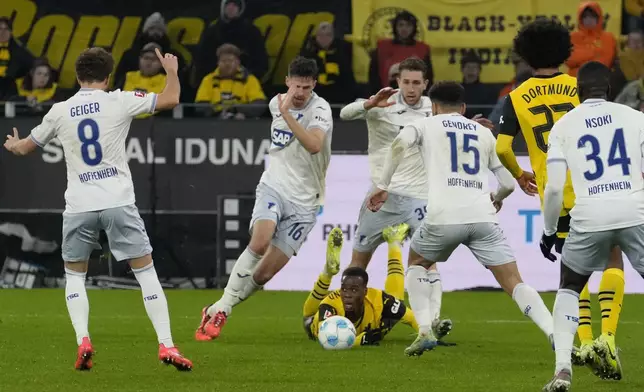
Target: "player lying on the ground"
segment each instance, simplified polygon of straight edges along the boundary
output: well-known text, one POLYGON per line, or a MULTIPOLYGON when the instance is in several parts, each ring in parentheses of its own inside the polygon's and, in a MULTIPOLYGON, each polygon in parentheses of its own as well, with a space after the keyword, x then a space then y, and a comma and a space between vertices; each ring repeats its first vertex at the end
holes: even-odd
MULTIPOLYGON (((404 270, 402 262, 401 245, 408 233, 408 224, 401 224, 396 226, 386 228, 383 232, 383 236, 389 247, 387 274, 384 291, 367 287, 368 276, 364 269, 357 267, 350 267, 343 271, 341 289, 329 292, 329 286, 334 275, 338 274, 340 262, 340 254, 343 242, 343 233, 339 228, 335 228, 330 232, 327 242, 327 252, 324 270, 320 275, 306 301, 303 308, 304 328, 311 339, 316 339, 320 323, 327 318, 336 315, 347 317, 354 325, 358 334, 354 346, 376 344, 400 321, 419 331, 412 311, 404 305, 404 270)), ((439 340, 449 332, 446 321, 440 321, 436 315, 431 327, 439 340)))
POLYGON ((250 241, 246 249, 241 253, 232 270, 223 295, 215 304, 203 308, 201 321, 195 333, 195 339, 206 342, 218 337, 234 307, 257 291, 285 266, 298 251, 315 224, 318 212, 325 195, 325 179, 331 156, 331 136, 333 128, 333 118, 328 102, 313 92, 319 74, 315 60, 298 57, 291 62, 286 80, 289 91, 285 94, 279 94, 270 101, 269 108, 273 118, 270 130, 271 140, 269 167, 263 173, 256 190, 256 199, 250 226, 250 241))
POLYGON ((62 144, 67 168, 68 185, 65 194, 66 207, 63 217, 62 257, 65 263, 66 288, 65 292, 67 307, 77 338, 78 348, 75 366, 79 371, 92 369, 94 351, 88 330, 89 306, 85 283, 89 257, 94 249, 100 249, 98 242, 100 230, 106 231, 110 249, 117 260, 128 262, 141 288, 145 308, 157 334, 159 345, 159 359, 181 370, 190 370, 193 363, 181 355, 173 343, 167 302, 153 264, 151 247, 141 218, 136 207, 134 189, 125 151, 125 141, 133 118, 141 114, 174 108, 179 102, 180 89, 177 58, 169 53, 164 56, 156 49, 157 55, 167 75, 166 84, 161 94, 117 91, 106 92, 113 67, 113 57, 102 48, 88 48, 81 53, 75 63, 76 76, 81 88, 74 96, 64 102, 56 103, 44 117, 42 123, 32 130, 30 137, 21 140, 15 127, 13 136, 8 136, 4 146, 15 155, 24 155, 58 138, 62 144))
MULTIPOLYGON (((577 90, 582 103, 557 122, 550 135, 547 163, 548 179, 545 191, 544 212, 545 227, 540 246, 545 257, 552 257, 551 250, 555 242, 560 210, 563 202, 566 174, 569 169, 577 200, 571 212, 570 233, 563 246, 561 262, 561 281, 553 310, 554 320, 556 363, 554 378, 544 387, 544 391, 568 391, 572 380, 571 357, 575 332, 581 320, 579 305, 580 294, 594 271, 602 271, 606 266, 613 248, 618 245, 626 254, 634 269, 644 276, 644 183, 641 172, 644 153, 644 114, 623 105, 606 101, 610 88, 609 82, 611 70, 599 62, 589 62, 579 69, 577 83, 577 90)), ((621 376, 622 372, 614 335, 603 334, 593 344, 594 351, 600 360, 602 375, 621 376)))
MULTIPOLYGON (((571 51, 570 33, 566 26, 551 20, 538 20, 524 26, 518 33, 514 41, 514 51, 534 69, 535 75, 511 92, 506 99, 496 149, 502 163, 515 177, 523 190, 529 194, 539 193, 542 207, 546 178, 546 157, 550 131, 560 118, 579 104, 576 78, 560 72, 559 68, 570 55, 571 51), (533 173, 522 171, 512 150, 513 139, 520 131, 523 135, 527 146, 533 173)), ((624 277, 621 250, 616 249, 611 253, 608 267, 600 280, 599 295, 602 318, 602 339, 615 335, 622 306, 624 291, 624 277)), ((607 377, 599 372, 600 362, 594 357, 590 301, 590 294, 586 286, 580 297, 580 320, 578 332, 581 348, 572 355, 576 365, 587 364, 594 368, 594 373, 602 377, 607 377)), ((575 196, 569 176, 564 186, 564 200, 557 229, 556 252, 561 253, 570 225, 570 212, 575 202, 575 196)), ((609 378, 621 378, 617 373, 609 378)))
MULTIPOLYGON (((343 232, 338 228, 333 228, 327 240, 327 258, 324 271, 319 277, 303 308, 304 326, 309 337, 316 340, 320 323, 325 319, 334 315, 340 315, 348 318, 355 326, 358 335, 353 346, 378 344, 399 320, 417 330, 417 326, 412 313, 404 304, 404 271, 400 258, 389 260, 387 277, 384 291, 368 287, 368 274, 362 267, 349 267, 342 274, 341 288, 328 293, 328 288, 334 275, 339 271, 339 257, 343 240, 343 232)), ((408 231, 406 223, 385 229, 383 236, 390 246, 399 248, 408 231)))
POLYGON ((454 250, 462 244, 469 248, 479 262, 491 271, 500 285, 515 301, 523 313, 534 321, 550 340, 552 340, 552 317, 536 290, 523 282, 513 254, 498 223, 496 213, 501 207, 501 202, 514 191, 514 182, 509 172, 501 165, 494 149, 495 139, 490 130, 465 117, 464 89, 460 84, 453 82, 439 82, 430 89, 433 116, 406 126, 395 139, 387 156, 382 177, 369 201, 369 209, 376 211, 385 203, 388 197, 387 189, 400 162, 409 149, 421 147, 428 184, 428 211, 422 226, 415 232, 412 240, 406 279, 409 300, 419 326, 418 338, 404 351, 407 356, 416 356, 437 346, 437 340, 431 329, 428 270, 434 263, 446 261, 454 250), (487 188, 490 170, 496 177, 500 185, 496 192, 490 193, 487 188))

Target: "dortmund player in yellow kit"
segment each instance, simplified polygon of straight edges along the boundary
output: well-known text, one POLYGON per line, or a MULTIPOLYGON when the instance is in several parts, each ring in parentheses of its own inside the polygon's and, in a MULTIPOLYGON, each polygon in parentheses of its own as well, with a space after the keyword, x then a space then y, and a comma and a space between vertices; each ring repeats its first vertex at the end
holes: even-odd
MULTIPOLYGON (((513 175, 524 192, 530 195, 539 194, 542 203, 547 176, 546 165, 549 132, 556 121, 579 104, 576 78, 559 72, 559 68, 570 55, 572 46, 568 29, 559 23, 549 20, 538 20, 524 26, 514 39, 514 51, 534 69, 534 76, 523 83, 509 94, 505 102, 496 149, 501 162, 513 175), (527 146, 533 173, 524 171, 519 165, 512 150, 513 140, 521 130, 527 146)), ((608 344, 612 351, 616 354, 614 337, 621 309, 624 292, 624 278, 621 250, 615 248, 612 254, 608 269, 604 272, 600 285, 599 299, 602 312, 602 335, 593 342, 589 293, 587 285, 580 295, 580 312, 578 333, 581 344, 580 348, 573 356, 574 364, 591 364, 596 374, 604 378, 621 379, 621 367, 615 359, 605 355, 600 357, 595 354, 599 346, 608 344), (612 370, 599 372, 599 367, 612 370)), ((569 174, 564 189, 564 200, 555 243, 555 250, 560 254, 569 229, 570 219, 569 212, 574 206, 575 197, 569 174)))
MULTIPOLYGON (((402 261, 401 244, 406 237, 409 228, 407 223, 384 229, 383 235, 389 246, 388 273, 384 291, 368 287, 368 273, 360 267, 350 267, 343 272, 341 288, 328 293, 328 289, 332 278, 339 271, 339 257, 343 239, 343 232, 338 228, 334 228, 329 235, 325 269, 316 282, 304 305, 303 313, 305 330, 311 339, 316 339, 320 322, 333 315, 341 315, 352 321, 358 334, 354 346, 367 345, 376 345, 399 321, 410 326, 417 332, 418 326, 411 309, 404 305, 404 272, 402 261)), ((442 338, 449 332, 444 321, 436 319, 432 325, 436 336, 442 338)))

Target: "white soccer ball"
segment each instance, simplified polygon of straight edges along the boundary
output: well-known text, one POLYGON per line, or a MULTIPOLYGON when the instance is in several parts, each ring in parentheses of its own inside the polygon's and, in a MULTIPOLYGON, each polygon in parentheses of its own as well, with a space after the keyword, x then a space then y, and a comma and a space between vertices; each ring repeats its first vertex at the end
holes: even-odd
POLYGON ((319 326, 318 339, 323 348, 329 350, 341 350, 350 349, 354 343, 356 338, 356 329, 350 320, 342 316, 332 316, 323 321, 319 326))

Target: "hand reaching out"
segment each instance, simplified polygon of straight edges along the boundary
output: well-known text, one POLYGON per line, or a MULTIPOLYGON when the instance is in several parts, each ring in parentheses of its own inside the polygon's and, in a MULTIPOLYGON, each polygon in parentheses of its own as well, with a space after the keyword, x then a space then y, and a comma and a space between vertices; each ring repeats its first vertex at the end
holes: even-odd
POLYGON ((364 108, 368 110, 372 108, 377 107, 383 108, 391 106, 395 104, 395 102, 388 102, 389 98, 398 91, 390 87, 385 87, 369 98, 364 104, 364 108))

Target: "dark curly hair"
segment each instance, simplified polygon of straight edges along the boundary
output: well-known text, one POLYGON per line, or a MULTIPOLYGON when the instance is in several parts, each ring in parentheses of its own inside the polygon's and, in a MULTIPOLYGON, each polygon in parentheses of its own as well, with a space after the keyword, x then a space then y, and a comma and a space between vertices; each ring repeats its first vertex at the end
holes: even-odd
POLYGON ((75 65, 77 78, 81 82, 102 82, 108 79, 113 70, 114 62, 111 54, 104 49, 99 47, 94 47, 83 50, 77 59, 75 65))
POLYGON ((572 48, 570 33, 567 28, 560 23, 556 21, 548 19, 539 19, 525 25, 520 29, 513 42, 513 46, 514 52, 527 62, 530 67, 534 69, 557 68, 563 64, 571 54, 572 48))

